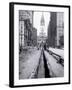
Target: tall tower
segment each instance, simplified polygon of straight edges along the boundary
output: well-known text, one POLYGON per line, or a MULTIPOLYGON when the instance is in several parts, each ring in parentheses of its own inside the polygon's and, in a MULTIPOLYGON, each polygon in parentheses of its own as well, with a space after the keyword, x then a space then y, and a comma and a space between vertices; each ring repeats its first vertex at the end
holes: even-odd
POLYGON ((45 22, 43 13, 42 12, 41 20, 40 24, 41 22, 41 26, 45 26, 45 22))
POLYGON ((44 42, 45 40, 45 35, 44 30, 45 26, 45 22, 43 12, 42 14, 40 24, 41 27, 39 28, 41 29, 40 36, 41 42, 44 42))

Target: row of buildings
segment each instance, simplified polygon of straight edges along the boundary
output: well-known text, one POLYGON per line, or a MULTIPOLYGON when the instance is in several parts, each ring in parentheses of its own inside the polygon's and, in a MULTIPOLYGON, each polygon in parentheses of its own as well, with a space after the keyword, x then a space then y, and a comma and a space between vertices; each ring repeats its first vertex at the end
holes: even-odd
POLYGON ((62 12, 50 12, 50 21, 48 26, 48 30, 47 43, 48 46, 53 47, 63 48, 64 46, 64 13, 62 12))
POLYGON ((19 10, 19 43, 20 49, 28 46, 33 46, 37 45, 37 29, 33 27, 33 11, 31 11, 19 10))
POLYGON ((40 27, 41 31, 39 36, 37 36, 37 29, 33 27, 33 16, 34 12, 32 11, 19 10, 19 44, 20 48, 23 48, 27 46, 37 46, 38 43, 45 43, 45 41, 47 45, 51 47, 64 47, 64 13, 62 12, 50 12, 50 21, 48 27, 48 31, 47 29, 48 33, 47 31, 47 36, 45 35, 44 30, 45 26, 45 22, 43 12, 42 14, 40 23, 41 29, 40 27))

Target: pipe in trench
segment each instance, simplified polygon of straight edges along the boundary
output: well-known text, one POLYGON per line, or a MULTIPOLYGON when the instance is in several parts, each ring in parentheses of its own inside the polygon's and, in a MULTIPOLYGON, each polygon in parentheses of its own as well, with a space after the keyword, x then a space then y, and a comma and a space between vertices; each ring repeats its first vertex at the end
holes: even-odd
POLYGON ((44 49, 43 52, 43 58, 44 62, 45 74, 45 78, 50 78, 51 76, 50 77, 50 72, 48 67, 46 57, 45 59, 44 49))
POLYGON ((41 59, 42 54, 43 56, 44 67, 45 73, 45 78, 50 78, 51 76, 50 77, 50 72, 48 67, 46 57, 45 59, 44 49, 43 51, 42 49, 41 54, 39 61, 39 64, 36 71, 35 76, 35 78, 37 78, 39 67, 41 59))

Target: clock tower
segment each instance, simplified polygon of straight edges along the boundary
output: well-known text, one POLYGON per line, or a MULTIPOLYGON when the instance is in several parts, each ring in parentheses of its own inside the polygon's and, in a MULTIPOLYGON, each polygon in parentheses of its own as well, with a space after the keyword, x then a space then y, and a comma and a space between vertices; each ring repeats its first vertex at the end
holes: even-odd
POLYGON ((46 36, 44 31, 45 27, 45 21, 43 11, 42 14, 40 24, 40 30, 41 30, 39 34, 41 42, 45 42, 45 36, 46 36))

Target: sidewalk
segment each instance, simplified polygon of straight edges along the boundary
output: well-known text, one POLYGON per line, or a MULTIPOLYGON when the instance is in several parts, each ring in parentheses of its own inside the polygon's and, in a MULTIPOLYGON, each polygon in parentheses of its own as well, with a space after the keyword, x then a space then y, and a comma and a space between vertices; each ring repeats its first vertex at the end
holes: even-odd
POLYGON ((47 61, 48 67, 49 68, 51 77, 63 77, 64 75, 64 66, 63 68, 61 64, 60 66, 59 62, 58 64, 56 59, 51 56, 53 55, 51 55, 46 51, 44 51, 45 55, 47 61))
POLYGON ((51 48, 51 47, 48 49, 55 53, 59 55, 64 58, 64 50, 55 48, 51 48))
POLYGON ((20 75, 19 73, 20 77, 18 78, 22 79, 25 79, 32 78, 34 75, 36 71, 38 65, 41 52, 41 50, 30 50, 30 52, 27 52, 26 55, 23 55, 23 53, 21 58, 24 60, 20 60, 20 66, 19 64, 20 70, 20 75))

